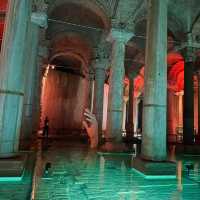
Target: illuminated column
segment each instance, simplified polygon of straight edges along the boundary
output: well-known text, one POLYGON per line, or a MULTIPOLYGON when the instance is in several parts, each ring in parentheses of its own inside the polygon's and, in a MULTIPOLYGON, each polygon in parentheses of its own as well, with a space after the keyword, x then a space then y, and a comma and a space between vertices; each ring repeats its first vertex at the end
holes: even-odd
POLYGON ((190 33, 188 36, 188 45, 184 50, 185 56, 184 75, 184 95, 183 114, 183 141, 185 145, 190 145, 194 143, 194 84, 193 77, 194 73, 193 54, 193 49, 190 45, 190 44, 192 41, 192 36, 190 33))
POLYGON ((25 55, 28 56, 25 51, 27 28, 27 24, 31 22, 29 20, 31 12, 31 1, 23 0, 8 0, 8 11, 6 17, 6 21, 5 32, 3 40, 1 56, 0 62, 0 157, 10 157, 14 155, 18 152, 19 136, 20 136, 21 118, 23 105, 24 89, 24 84, 25 78, 24 74, 25 68, 24 63, 25 55))
POLYGON ((107 126, 106 141, 111 148, 108 150, 114 150, 115 146, 114 144, 119 143, 121 144, 122 140, 122 120, 123 98, 123 94, 124 76, 125 72, 124 65, 125 49, 125 45, 128 41, 133 35, 132 33, 125 32, 121 30, 113 29, 112 29, 110 34, 108 38, 108 40, 112 42, 112 49, 111 68, 110 72, 109 89, 109 93, 108 114, 108 121, 107 126))
POLYGON ((137 130, 138 118, 138 100, 137 96, 134 100, 134 105, 135 109, 134 116, 134 132, 138 131, 137 130))
POLYGON ((91 73, 89 75, 89 84, 90 82, 89 86, 90 90, 89 95, 89 107, 91 112, 93 113, 94 107, 94 75, 95 74, 91 73))
POLYGON ((99 137, 99 141, 103 140, 102 139, 102 130, 103 112, 103 108, 104 90, 105 76, 106 76, 105 72, 107 65, 106 67, 107 61, 109 59, 100 58, 98 59, 96 59, 95 66, 95 112, 96 116, 99 126, 99 131, 98 133, 99 137))
POLYGON ((128 109, 128 121, 126 127, 127 125, 126 131, 127 129, 127 137, 131 137, 129 138, 133 137, 134 130, 133 117, 133 105, 134 101, 133 103, 134 95, 134 75, 130 74, 129 75, 129 94, 128 109))
POLYGON ((126 132, 126 114, 127 104, 129 97, 127 96, 123 96, 123 116, 122 127, 122 131, 124 135, 126 132))
POLYGON ((198 82, 198 135, 200 135, 200 71, 197 72, 198 82))
POLYGON ((183 127, 183 91, 177 93, 178 97, 178 127, 183 127))
POLYGON ((143 115, 142 148, 142 157, 147 160, 161 161, 166 159, 166 111, 167 89, 167 65, 166 61, 167 49, 167 0, 148 0, 148 18, 147 32, 146 49, 145 72, 144 96, 143 115))
POLYGON ((38 48, 40 27, 46 27, 47 22, 47 18, 45 13, 39 12, 41 13, 34 12, 31 17, 32 21, 33 22, 28 24, 28 36, 26 40, 28 45, 27 44, 27 49, 26 51, 29 56, 25 59, 26 73, 24 101, 22 124, 20 138, 20 149, 28 149, 30 144, 33 130, 33 104, 34 98, 33 100, 34 92, 34 81, 35 75, 37 71, 38 48))
POLYGON ((137 132, 138 126, 138 109, 139 111, 138 107, 139 109, 139 104, 141 99, 138 97, 136 97, 135 99, 134 106, 135 104, 135 109, 134 124, 134 132, 137 132))

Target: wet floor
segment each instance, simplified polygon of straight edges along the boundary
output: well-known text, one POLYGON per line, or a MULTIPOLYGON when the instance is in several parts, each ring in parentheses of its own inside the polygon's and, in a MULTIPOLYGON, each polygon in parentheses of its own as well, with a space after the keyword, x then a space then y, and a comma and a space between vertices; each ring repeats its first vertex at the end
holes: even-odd
POLYGON ((190 156, 177 157, 172 156, 169 158, 176 160, 177 164, 177 180, 146 180, 131 168, 131 164, 135 155, 102 155, 89 150, 85 145, 71 144, 62 141, 58 141, 50 144, 49 148, 38 153, 37 170, 35 197, 36 200, 145 200, 195 200, 200 200, 200 157, 190 156), (192 166, 190 170, 188 172, 188 166, 192 166), (45 173, 45 165, 48 169, 45 173))
POLYGON ((24 170, 23 177, 21 181, 0 181, 0 200, 30 200, 30 197, 32 185, 33 167, 34 167, 35 153, 31 152, 23 152, 27 154, 27 160, 25 166, 26 170, 24 170))

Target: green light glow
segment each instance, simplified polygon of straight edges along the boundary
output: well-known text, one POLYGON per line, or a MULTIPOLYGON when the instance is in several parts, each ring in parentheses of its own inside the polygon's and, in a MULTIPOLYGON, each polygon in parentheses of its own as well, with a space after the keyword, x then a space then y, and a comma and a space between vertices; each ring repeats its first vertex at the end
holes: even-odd
POLYGON ((162 180, 175 179, 178 177, 171 175, 167 175, 169 176, 163 175, 146 175, 139 171, 133 168, 132 170, 143 177, 144 178, 148 180, 155 180, 153 179, 157 180, 159 179, 162 180))

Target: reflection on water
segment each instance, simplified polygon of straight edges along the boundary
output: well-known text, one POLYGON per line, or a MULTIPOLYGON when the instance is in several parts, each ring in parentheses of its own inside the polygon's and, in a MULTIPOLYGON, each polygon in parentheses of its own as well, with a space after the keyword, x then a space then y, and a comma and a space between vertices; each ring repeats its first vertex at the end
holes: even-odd
POLYGON ((160 200, 187 200, 191 199, 196 200, 200 200, 200 188, 199 159, 190 157, 178 158, 174 156, 170 158, 177 161, 177 180, 146 180, 138 174, 133 171, 131 167, 131 162, 134 155, 122 155, 112 154, 103 155, 89 150, 83 146, 71 145, 66 145, 59 142, 52 144, 50 148, 42 154, 44 154, 41 160, 42 163, 51 162, 52 164, 51 172, 52 174, 51 179, 46 180, 41 178, 37 190, 36 199, 54 199, 59 198, 63 200, 69 199, 72 200, 83 200, 87 199, 94 200, 160 200), (191 169, 189 175, 185 166, 190 162, 194 165, 194 169, 191 169))

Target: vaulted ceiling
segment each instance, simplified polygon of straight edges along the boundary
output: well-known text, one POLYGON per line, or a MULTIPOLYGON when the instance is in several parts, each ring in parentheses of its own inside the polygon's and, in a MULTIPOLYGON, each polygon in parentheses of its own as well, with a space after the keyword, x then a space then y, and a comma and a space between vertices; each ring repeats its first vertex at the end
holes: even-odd
MULTIPOLYGON (((126 47, 125 65, 127 73, 128 72, 136 70, 141 73, 137 78, 138 82, 141 82, 143 70, 145 54, 146 30, 147 0, 33 0, 36 2, 44 2, 48 4, 48 28, 46 32, 46 38, 49 42, 49 59, 54 63, 59 63, 59 65, 71 65, 73 62, 76 65, 81 65, 80 67, 86 68, 91 66, 91 61, 96 55, 96 50, 102 37, 107 34, 112 26, 124 29, 134 32, 135 36, 130 40, 126 47)), ((168 9, 168 78, 170 79, 169 83, 174 90, 179 90, 183 88, 183 75, 184 65, 183 58, 180 53, 175 51, 175 46, 181 45, 181 42, 186 40, 186 36, 188 32, 193 32, 196 38, 200 39, 199 33, 200 23, 200 13, 199 0, 169 0, 168 9)), ((1 41, 3 31, 7 0, 0 0, 0 39, 1 41)), ((111 46, 103 50, 109 54, 111 46)))

